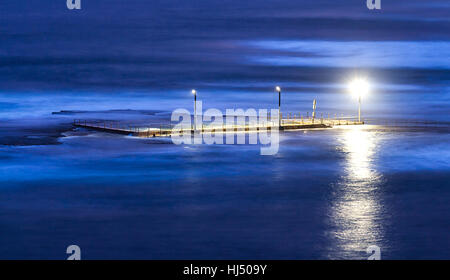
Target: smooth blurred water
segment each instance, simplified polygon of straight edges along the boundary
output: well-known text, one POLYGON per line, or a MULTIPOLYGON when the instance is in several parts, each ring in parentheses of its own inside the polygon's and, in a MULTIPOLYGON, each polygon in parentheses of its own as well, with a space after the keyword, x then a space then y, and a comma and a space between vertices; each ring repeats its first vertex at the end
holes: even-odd
POLYGON ((81 11, 67 11, 65 1, 1 0, 0 9, 0 259, 65 259, 67 245, 80 245, 84 259, 365 259, 367 246, 378 245, 384 259, 450 259, 450 253, 450 163, 450 93, 449 36, 448 3, 443 0, 405 0, 386 3, 381 14, 370 11, 362 1, 294 1, 280 0, 248 1, 112 0, 84 1, 81 11), (282 113, 311 114, 313 100, 317 99, 317 115, 356 117, 357 101, 348 94, 347 84, 356 77, 366 77, 371 83, 370 94, 362 99, 363 118, 371 125, 282 133, 279 154, 261 157, 259 145, 220 145, 176 146, 168 139, 142 139, 74 129, 71 124, 74 119, 95 119, 135 124, 167 124, 171 113, 176 108, 193 109, 192 88, 196 88, 204 109, 269 109, 277 107, 278 99, 273 87, 282 86, 282 113))
POLYGON ((1 227, 0 258, 65 258, 65 248, 71 244, 80 245, 84 258, 179 259, 228 259, 291 259, 342 258, 363 259, 367 257, 365 250, 370 244, 380 246, 383 258, 448 258, 449 241, 448 234, 450 223, 447 217, 450 209, 448 128, 401 128, 377 126, 354 127, 323 130, 287 132, 282 134, 279 153, 273 157, 259 156, 259 146, 249 145, 175 146, 168 140, 136 139, 99 133, 91 133, 61 138, 59 145, 3 147, 0 160, 1 195, 0 200, 0 223, 1 227))

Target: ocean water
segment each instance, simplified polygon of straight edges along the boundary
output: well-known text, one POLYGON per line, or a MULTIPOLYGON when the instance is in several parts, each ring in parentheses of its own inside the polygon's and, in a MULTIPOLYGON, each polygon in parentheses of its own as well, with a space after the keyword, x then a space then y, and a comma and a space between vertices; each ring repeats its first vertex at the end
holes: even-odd
POLYGON ((382 259, 450 259, 450 253, 450 66, 447 58, 450 52, 449 24, 445 1, 399 1, 387 4, 382 14, 373 14, 357 0, 328 6, 325 1, 225 1, 192 2, 188 1, 84 1, 81 12, 67 11, 64 1, 7 1, 0 4, 0 259, 65 259, 67 246, 75 244, 81 247, 83 259, 367 259, 369 245, 379 246, 382 259), (276 84, 282 87, 282 112, 311 114, 313 99, 317 100, 318 114, 356 118, 357 101, 348 94, 347 84, 355 77, 367 77, 371 85, 370 93, 362 99, 362 113, 367 125, 280 133, 279 153, 262 157, 259 145, 173 145, 170 139, 143 139, 73 128, 73 119, 92 119, 144 125, 168 124, 171 112, 178 108, 193 109, 192 88, 196 88, 204 109, 250 108, 263 109, 277 108, 278 97, 273 89, 276 84), (406 10, 400 3, 409 3, 406 10))
POLYGON ((19 258, 41 258, 64 259, 67 245, 76 244, 82 248, 83 259, 229 259, 363 259, 367 257, 366 248, 371 245, 380 246, 383 259, 409 259, 448 258, 449 238, 449 167, 450 153, 448 147, 450 136, 448 127, 392 127, 377 125, 367 125, 319 130, 286 132, 281 134, 279 153, 273 156, 260 156, 258 145, 173 145, 169 139, 144 139, 85 131, 75 131, 58 138, 58 145, 5 146, 1 147, 0 170, 1 189, 0 210, 2 237, 0 241, 0 255, 2 259, 19 258))

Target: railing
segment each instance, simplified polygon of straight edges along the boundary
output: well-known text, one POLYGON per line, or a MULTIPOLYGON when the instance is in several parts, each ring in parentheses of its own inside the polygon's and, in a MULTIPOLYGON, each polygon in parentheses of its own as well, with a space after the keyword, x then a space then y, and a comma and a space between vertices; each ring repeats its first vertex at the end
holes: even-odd
MULTIPOLYGON (((108 120, 88 120, 74 119, 74 125, 125 134, 131 134, 142 137, 170 136, 174 132, 173 129, 176 124, 168 123, 154 123, 150 125, 131 125, 122 121, 108 120)), ((308 111, 306 115, 291 113, 280 114, 281 120, 281 128, 289 128, 289 126, 306 126, 323 124, 327 126, 361 124, 353 117, 344 117, 343 115, 338 119, 335 113, 334 117, 330 114, 316 113, 313 118, 308 111)), ((222 130, 223 132, 232 131, 257 131, 263 129, 269 129, 278 126, 278 121, 272 121, 270 114, 262 124, 261 119, 255 123, 247 123, 244 125, 230 124, 224 124, 220 126, 211 126, 212 122, 206 123, 202 123, 201 127, 196 127, 193 123, 189 126, 178 129, 178 133, 192 133, 193 131, 210 132, 218 131, 222 130)))
POLYGON ((362 123, 358 121, 357 117, 349 116, 345 116, 342 114, 338 118, 338 114, 320 113, 315 112, 314 117, 307 112, 305 116, 300 113, 290 113, 280 114, 282 118, 281 124, 282 126, 291 125, 304 125, 323 124, 331 126, 340 125, 345 125, 358 124, 362 123))

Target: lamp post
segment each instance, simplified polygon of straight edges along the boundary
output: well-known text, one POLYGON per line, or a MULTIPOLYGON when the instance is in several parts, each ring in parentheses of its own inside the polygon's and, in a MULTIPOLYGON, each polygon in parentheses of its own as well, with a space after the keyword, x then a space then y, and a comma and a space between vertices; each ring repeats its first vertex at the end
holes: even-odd
POLYGON ((316 103, 316 99, 314 99, 313 101, 313 105, 312 120, 313 125, 314 123, 315 117, 316 103))
POLYGON ((361 122, 361 101, 362 97, 368 94, 369 90, 369 83, 364 79, 359 78, 352 81, 349 86, 350 91, 352 95, 358 98, 358 122, 361 122))
POLYGON ((275 89, 278 93, 279 97, 279 105, 278 103, 279 107, 279 127, 281 127, 281 116, 282 118, 281 111, 281 88, 278 86, 277 85, 275 89))
POLYGON ((196 109, 196 97, 197 93, 195 89, 192 89, 191 93, 194 95, 194 130, 196 130, 196 120, 197 116, 196 109))
POLYGON ((361 95, 359 95, 358 98, 358 122, 361 122, 361 95))

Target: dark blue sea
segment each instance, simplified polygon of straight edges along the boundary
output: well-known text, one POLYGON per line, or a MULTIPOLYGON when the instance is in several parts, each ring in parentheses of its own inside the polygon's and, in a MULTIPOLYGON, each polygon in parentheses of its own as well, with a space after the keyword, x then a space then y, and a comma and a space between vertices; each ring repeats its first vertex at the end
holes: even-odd
POLYGON ((386 4, 384 13, 375 15, 357 0, 328 7, 323 1, 199 1, 83 1, 82 11, 68 11, 64 1, 20 1, 0 2, 0 259, 67 259, 66 247, 73 244, 80 246, 83 259, 368 259, 366 249, 373 244, 381 249, 381 259, 450 259, 450 35, 446 1, 407 1, 413 8, 403 9, 399 3, 386 4), (169 138, 139 138, 72 127, 73 119, 91 119, 128 124, 151 125, 168 124, 171 112, 178 108, 194 109, 191 89, 196 88, 204 109, 250 108, 265 109, 277 108, 278 98, 273 87, 282 86, 282 112, 311 114, 313 101, 317 99, 317 114, 356 118, 358 102, 348 92, 347 85, 354 77, 366 77, 371 83, 370 93, 362 99, 362 114, 366 125, 280 132, 279 152, 271 156, 260 155, 260 145, 174 145, 169 138))

